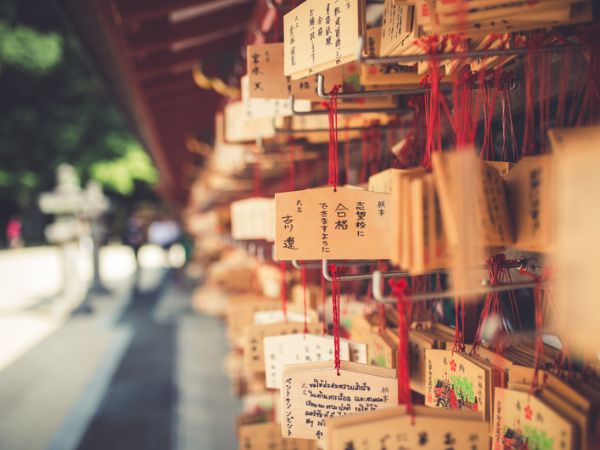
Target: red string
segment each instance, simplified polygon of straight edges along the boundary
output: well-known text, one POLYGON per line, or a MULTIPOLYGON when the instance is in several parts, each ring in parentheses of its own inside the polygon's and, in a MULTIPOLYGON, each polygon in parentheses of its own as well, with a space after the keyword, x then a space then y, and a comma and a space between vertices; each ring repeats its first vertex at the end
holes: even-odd
POLYGON ((307 284, 306 267, 302 267, 301 274, 302 284, 303 290, 303 294, 304 328, 304 334, 306 335, 308 331, 307 322, 307 284))
POLYGON ((509 84, 506 79, 501 82, 502 86, 501 93, 500 91, 502 110, 502 133, 503 138, 501 155, 503 161, 516 162, 519 158, 518 150, 516 140, 512 115, 512 107, 510 99, 510 91, 509 84), (509 156, 507 145, 508 136, 510 137, 511 151, 509 156))
POLYGON ((329 264, 329 272, 332 278, 332 305, 333 327, 334 349, 334 366, 339 377, 340 373, 340 297, 340 271, 335 264, 329 264))
POLYGON ((464 319, 465 314, 464 303, 464 299, 455 298, 454 304, 455 308, 455 328, 454 343, 453 347, 452 352, 464 352, 465 348, 464 341, 465 320, 464 319))
POLYGON ((588 27, 582 27, 578 32, 578 39, 584 48, 587 65, 587 73, 584 94, 577 124, 578 126, 589 125, 596 119, 600 113, 600 51, 598 47, 598 37, 600 34, 600 26, 596 24, 588 27))
MULTIPOLYGON (((534 83, 536 79, 536 67, 539 61, 537 59, 538 53, 537 49, 540 41, 540 36, 533 36, 530 40, 528 50, 525 59, 525 110, 524 133, 522 151, 522 155, 530 155, 535 153, 535 118, 534 103, 535 99, 534 92, 534 83)), ((544 74, 538 74, 540 77, 544 74)))
POLYGON ((284 322, 287 322, 287 295, 286 272, 286 264, 283 260, 280 263, 281 283, 280 288, 281 304, 284 320, 284 322))
POLYGON ((398 405, 406 405, 408 413, 412 415, 414 420, 414 413, 410 385, 410 373, 408 329, 408 323, 407 319, 410 315, 410 306, 406 300, 407 281, 402 278, 397 280, 390 280, 389 284, 392 290, 392 294, 396 297, 397 301, 398 323, 398 345, 396 366, 397 370, 398 390, 398 405))
POLYGON ((328 115, 329 121, 329 173, 328 183, 334 188, 335 192, 339 184, 338 141, 337 105, 338 97, 338 92, 342 85, 335 85, 329 95, 329 111, 328 115))
POLYGON ((441 133, 440 110, 440 80, 441 76, 439 58, 437 57, 438 37, 434 35, 424 39, 425 49, 430 56, 428 63, 429 72, 427 76, 424 80, 424 84, 429 84, 430 88, 424 96, 425 100, 425 116, 427 135, 425 150, 421 163, 424 167, 431 168, 431 153, 436 150, 441 150, 441 133))
POLYGON ((529 277, 535 282, 535 287, 533 291, 534 305, 534 321, 536 336, 535 334, 534 355, 534 370, 530 392, 532 393, 539 388, 538 378, 540 362, 544 351, 544 347, 542 334, 543 322, 543 303, 542 305, 543 289, 542 283, 547 277, 547 271, 544 271, 540 276, 520 268, 520 273, 529 277))
MULTIPOLYGON (((472 348, 470 354, 477 354, 477 351, 481 344, 483 339, 483 330, 491 312, 498 314, 500 311, 499 305, 500 297, 497 292, 489 292, 485 298, 483 308, 478 323, 472 348)), ((505 258, 503 254, 492 257, 487 260, 488 268, 488 272, 491 286, 498 286, 502 280, 503 264, 505 258)))
POLYGON ((327 334, 327 325, 326 314, 326 298, 325 279, 323 275, 321 273, 321 295, 322 317, 322 334, 325 335, 327 334))

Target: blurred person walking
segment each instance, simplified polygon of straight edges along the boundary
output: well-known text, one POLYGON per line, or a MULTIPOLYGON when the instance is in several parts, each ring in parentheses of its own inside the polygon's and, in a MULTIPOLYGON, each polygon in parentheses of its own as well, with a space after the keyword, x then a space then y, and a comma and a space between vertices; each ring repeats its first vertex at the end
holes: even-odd
POLYGON ((10 248, 19 248, 23 246, 22 233, 22 222, 19 216, 15 215, 9 219, 6 228, 6 237, 10 248))
POLYGON ((126 226, 124 238, 125 244, 133 249, 136 265, 136 269, 140 269, 139 252, 140 248, 146 243, 146 238, 144 230, 144 225, 142 219, 133 213, 128 220, 126 226))

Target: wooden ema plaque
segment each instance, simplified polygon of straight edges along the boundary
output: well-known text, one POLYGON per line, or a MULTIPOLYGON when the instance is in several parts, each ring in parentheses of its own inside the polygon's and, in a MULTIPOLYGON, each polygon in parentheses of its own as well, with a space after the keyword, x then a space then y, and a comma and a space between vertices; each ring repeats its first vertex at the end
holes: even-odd
MULTIPOLYGON (((297 307, 293 308, 286 309, 286 314, 280 309, 273 309, 254 312, 254 324, 267 324, 283 322, 287 319, 288 322, 304 322, 305 316, 304 311, 297 307)), ((319 321, 317 312, 312 309, 307 309, 306 314, 306 318, 307 322, 315 322, 319 321)))
MULTIPOLYGON (((390 65, 369 65, 363 64, 361 67, 361 84, 365 86, 399 85, 404 86, 418 86, 423 76, 418 73, 416 65, 412 66, 390 65)), ((381 28, 371 28, 366 30, 366 49, 368 57, 376 57, 380 56, 380 42, 381 28)))
POLYGON ((482 36, 491 32, 517 32, 591 21, 593 17, 593 11, 592 2, 588 0, 551 0, 539 1, 534 3, 521 0, 477 0, 465 1, 465 14, 458 13, 461 3, 457 0, 450 0, 442 2, 435 2, 431 0, 418 0, 416 4, 417 22, 425 31, 440 34, 460 33, 469 36, 482 36))
MULTIPOLYGON (((244 351, 244 359, 245 369, 252 373, 258 373, 263 372, 265 368, 265 364, 263 343, 266 336, 273 336, 302 333, 304 327, 302 323, 296 322, 282 322, 262 325, 252 325, 247 328, 244 351)), ((308 332, 312 334, 318 334, 322 328, 321 322, 311 322, 307 324, 308 332)))
POLYGON ((508 448, 522 448, 551 450, 555 449, 570 450, 574 448, 574 425, 536 396, 526 391, 521 391, 497 388, 495 394, 493 429, 493 440, 492 449, 501 450, 508 448))
POLYGON ((548 131, 555 159, 556 187, 556 253, 551 265, 557 275, 555 285, 556 291, 557 325, 571 340, 573 348, 595 354, 600 346, 600 328, 598 324, 600 309, 598 301, 598 259, 600 255, 600 239, 598 239, 598 225, 600 221, 600 211, 597 207, 600 194, 600 177, 597 169, 600 163, 600 154, 598 144, 600 140, 600 126, 555 130, 548 131))
POLYGON ((226 314, 228 335, 231 342, 236 343, 243 340, 246 332, 246 328, 254 323, 254 314, 259 311, 276 309, 281 303, 279 300, 275 300, 256 295, 240 295, 230 296, 226 314))
POLYGON ((465 411, 442 411, 416 405, 414 408, 415 418, 406 412, 406 406, 400 406, 388 409, 349 416, 331 418, 327 420, 328 450, 349 450, 404 449, 408 450, 417 449, 438 450, 442 449, 469 450, 489 450, 488 426, 476 414, 465 411))
POLYGON ((254 240, 267 239, 273 234, 272 230, 274 223, 274 200, 270 198, 255 197, 237 201, 231 203, 231 222, 232 238, 238 240, 254 240))
POLYGON ((455 410, 468 410, 479 413, 483 421, 486 417, 486 399, 488 392, 488 383, 486 371, 459 353, 448 350, 438 350, 426 349, 425 405, 431 407, 455 410))
POLYGON ((390 194, 376 193, 353 188, 338 187, 336 193, 331 186, 320 188, 276 194, 275 252, 277 260, 359 259, 389 259, 390 247, 383 237, 390 232, 393 207, 390 194))
POLYGON ((281 436, 281 429, 279 424, 272 422, 254 424, 240 425, 238 429, 239 450, 316 450, 316 443, 312 441, 296 439, 287 439, 281 436))
POLYGON ((294 80, 337 66, 356 60, 359 40, 364 28, 364 0, 325 1, 321 0, 308 0, 295 8, 284 16, 284 74, 294 80))
POLYGON ((380 31, 380 52, 381 56, 388 56, 406 39, 412 34, 414 23, 414 4, 405 1, 391 0, 385 0, 384 5, 384 10, 382 20, 382 25, 380 31))
MULTIPOLYGON (((317 83, 316 74, 295 81, 284 75, 283 63, 284 57, 284 43, 277 43, 247 45, 248 98, 277 99, 286 99, 290 96, 301 100, 322 101, 316 91, 317 83)), ((343 84, 343 67, 339 66, 323 72, 329 85, 343 84)))
MULTIPOLYGON (((264 349, 266 384, 266 388, 281 389, 282 372, 285 365, 322 361, 334 361, 334 344, 332 336, 326 336, 310 334, 294 334, 281 336, 268 336, 264 338, 264 349)), ((351 353, 351 343, 344 339, 340 339, 340 359, 346 361, 354 360, 359 363, 366 364, 367 345, 353 342, 352 347, 355 353, 351 353)))
POLYGON ((361 413, 392 407, 397 404, 397 382, 395 370, 380 368, 349 362, 342 361, 340 375, 338 376, 332 362, 324 362, 285 366, 283 372, 283 382, 281 391, 282 433, 285 437, 319 440, 326 439, 326 420, 331 417, 361 413))
POLYGON ((514 247, 527 251, 540 252, 548 252, 553 250, 553 228, 555 224, 553 218, 554 184, 555 180, 554 173, 554 160, 552 155, 524 156, 510 171, 507 176, 507 184, 510 209, 514 224, 515 238, 514 247))

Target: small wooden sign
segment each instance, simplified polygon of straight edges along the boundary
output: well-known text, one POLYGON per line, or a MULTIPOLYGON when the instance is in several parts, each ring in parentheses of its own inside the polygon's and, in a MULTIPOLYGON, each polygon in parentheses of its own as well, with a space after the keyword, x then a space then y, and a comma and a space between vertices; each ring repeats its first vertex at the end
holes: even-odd
POLYGON ((574 448, 574 425, 536 396, 527 392, 499 388, 495 390, 492 449, 519 448, 544 449, 560 449, 570 450, 574 448))
POLYGON ((253 197, 247 199, 236 201, 231 203, 231 224, 232 238, 238 240, 253 240, 268 239, 273 233, 272 231, 274 223, 274 200, 271 198, 253 197))
MULTIPOLYGON (((290 96, 300 100, 322 101, 316 90, 317 85, 316 74, 296 80, 292 80, 284 74, 283 64, 284 58, 284 43, 277 43, 257 44, 247 46, 247 54, 248 94, 249 98, 278 99, 286 99, 290 96)), ((323 72, 329 85, 342 84, 344 73, 342 65, 323 72)))
POLYGON ((281 428, 279 424, 272 422, 263 423, 240 425, 238 431, 239 450, 316 450, 316 443, 312 441, 297 439, 288 439, 281 436, 281 428))
POLYGON ((267 298, 257 295, 231 295, 229 298, 229 303, 226 314, 228 335, 231 341, 237 344, 243 341, 246 332, 246 328, 254 323, 254 314, 259 311, 266 310, 270 310, 276 308, 280 305, 280 301, 267 298))
POLYGON ((597 266, 600 255, 600 239, 598 239, 598 225, 600 221, 600 211, 597 207, 600 196, 600 177, 597 170, 600 164, 600 155, 598 144, 600 140, 600 126, 582 128, 555 130, 549 132, 555 159, 556 187, 556 252, 552 264, 557 276, 555 285, 556 289, 557 325, 571 341, 574 348, 595 353, 600 346, 600 328, 597 323, 600 312, 597 291, 597 266))
POLYGON ((395 370, 380 368, 349 362, 342 361, 339 377, 331 362, 310 363, 286 366, 283 371, 283 382, 281 391, 282 401, 282 435, 286 437, 318 440, 326 438, 326 420, 331 417, 354 414, 388 408, 397 405, 397 382, 395 370))
MULTIPOLYGON (((264 349, 266 384, 267 388, 280 389, 281 385, 282 370, 285 365, 322 361, 334 361, 334 345, 332 336, 326 336, 310 334, 294 334, 282 336, 268 336, 264 338, 264 349)), ((351 361, 350 342, 344 339, 340 339, 340 360, 351 361)), ((366 365, 366 344, 352 343, 356 353, 363 356, 363 360, 358 362, 366 365), (359 346, 363 347, 361 352, 359 346)))
MULTIPOLYGON (((254 98, 250 97, 250 90, 251 88, 248 74, 241 78, 242 97, 244 108, 244 113, 247 120, 256 119, 263 119, 267 118, 272 119, 278 117, 294 116, 291 99, 287 96, 280 98, 254 98)), ((311 104, 309 100, 296 100, 293 107, 298 111, 307 112, 311 110, 311 104)))
POLYGON ((409 245, 411 245, 408 269, 412 274, 418 274, 435 269, 447 267, 448 263, 446 244, 442 222, 441 212, 432 174, 427 174, 421 177, 413 177, 410 182, 410 231, 411 237, 409 245))
POLYGON ((486 371, 459 353, 448 350, 439 350, 427 349, 426 353, 425 406, 456 410, 469 410, 481 414, 482 420, 485 420, 487 403, 488 385, 489 381, 486 376, 486 371))
POLYGON ((258 137, 267 138, 275 136, 275 130, 273 126, 272 118, 268 117, 258 119, 247 116, 247 105, 242 101, 236 101, 228 104, 225 108, 223 118, 223 132, 226 144, 227 143, 254 142, 258 137))
POLYGON ((507 177, 507 184, 511 214, 513 219, 515 235, 515 247, 523 250, 537 252, 548 252, 553 250, 553 228, 555 224, 553 217, 554 181, 553 155, 540 155, 536 156, 523 157, 512 169, 507 177))
POLYGON ((414 405, 414 417, 406 411, 404 406, 349 416, 331 418, 327 420, 328 450, 417 449, 437 450, 442 449, 489 450, 488 426, 481 422, 477 414, 464 411, 449 411, 435 410, 422 406, 414 405))
MULTIPOLYGON (((265 368, 264 349, 264 338, 267 336, 274 336, 303 333, 303 323, 295 322, 282 322, 280 323, 253 325, 248 327, 246 331, 244 353, 244 362, 246 370, 252 373, 258 373, 263 372, 265 368)), ((312 322, 307 324, 308 332, 312 334, 318 334, 322 328, 321 322, 312 322)))
MULTIPOLYGON (((304 312, 300 310, 295 310, 287 309, 285 315, 282 309, 272 309, 270 310, 258 311, 254 313, 254 324, 267 324, 283 322, 287 319, 288 322, 304 322, 305 318, 304 312)), ((307 322, 314 322, 318 321, 318 316, 316 311, 309 309, 306 314, 306 318, 307 322)))
MULTIPOLYGON (((365 86, 397 85, 406 86, 417 86, 423 77, 417 71, 417 66, 403 66, 395 64, 381 65, 369 65, 363 64, 361 67, 361 84, 365 86)), ((377 28, 371 28, 366 30, 366 49, 369 57, 376 57, 380 56, 380 38, 381 30, 378 26, 377 28)))
POLYGON ((338 187, 336 193, 331 186, 320 188, 276 194, 275 199, 276 206, 275 245, 276 258, 280 260, 356 259, 389 259, 390 248, 383 236, 389 233, 394 208, 389 194, 376 193, 352 188, 338 187))
POLYGON ((349 0, 336 2, 317 0, 308 0, 295 8, 284 16, 284 74, 294 80, 337 66, 356 60, 359 40, 364 28, 364 0, 349 0))
POLYGON ((380 38, 380 52, 381 56, 385 56, 389 55, 408 37, 413 33, 414 13, 415 5, 407 1, 391 0, 385 0, 384 5, 380 38))

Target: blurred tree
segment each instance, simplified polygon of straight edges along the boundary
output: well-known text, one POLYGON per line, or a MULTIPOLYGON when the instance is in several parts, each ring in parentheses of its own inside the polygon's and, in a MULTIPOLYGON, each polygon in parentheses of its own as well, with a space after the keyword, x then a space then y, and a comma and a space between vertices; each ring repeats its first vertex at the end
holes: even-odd
POLYGON ((34 0, 3 0, 0 4, 0 126, 0 213, 0 223, 13 213, 32 208, 39 192, 53 187, 56 167, 65 161, 75 167, 83 181, 92 177, 120 195, 133 195, 137 185, 146 183, 153 184, 157 178, 151 159, 144 153, 140 144, 130 132, 124 118, 104 92, 97 78, 87 63, 79 43, 51 2, 41 2, 34 0))

